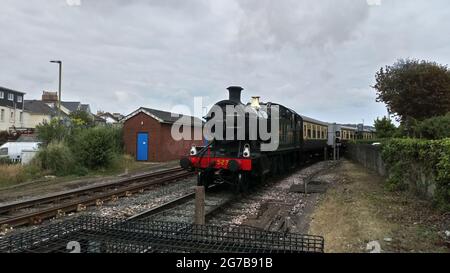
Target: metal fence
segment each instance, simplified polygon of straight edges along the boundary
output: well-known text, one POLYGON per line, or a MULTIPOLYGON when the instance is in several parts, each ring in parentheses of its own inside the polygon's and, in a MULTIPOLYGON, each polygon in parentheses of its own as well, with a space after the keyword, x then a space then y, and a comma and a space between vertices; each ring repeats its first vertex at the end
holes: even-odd
POLYGON ((58 223, 54 223, 32 230, 7 236, 0 239, 0 252, 60 252, 145 253, 151 252, 166 253, 172 252, 177 253, 284 253, 323 252, 324 246, 324 237, 288 233, 270 232, 246 227, 230 226, 226 227, 220 226, 198 225, 183 223, 146 221, 142 220, 128 221, 103 217, 81 216, 58 223))

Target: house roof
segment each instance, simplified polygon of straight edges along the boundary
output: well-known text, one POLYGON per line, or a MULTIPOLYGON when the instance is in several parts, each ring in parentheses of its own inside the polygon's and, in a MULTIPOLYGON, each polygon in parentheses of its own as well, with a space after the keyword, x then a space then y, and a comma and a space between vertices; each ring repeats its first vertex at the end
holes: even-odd
POLYGON ((79 102, 63 101, 61 101, 61 104, 71 112, 77 111, 79 108, 81 103, 79 102))
POLYGON ((198 124, 202 124, 202 122, 199 118, 186 115, 178 114, 160 110, 149 108, 144 107, 140 107, 140 108, 136 110, 130 114, 125 117, 122 121, 125 121, 134 116, 140 113, 144 113, 157 120, 158 122, 163 123, 173 124, 174 123, 182 117, 187 117, 192 119, 193 124, 198 123, 198 124))
POLYGON ((80 110, 87 112, 90 112, 90 105, 88 104, 81 104, 80 106, 80 110))
POLYGON ((0 86, 0 91, 17 92, 16 93, 26 94, 27 93, 15 90, 0 86))
POLYGON ((57 110, 52 108, 44 102, 40 100, 25 100, 24 109, 26 111, 30 112, 34 114, 57 115, 57 110))
POLYGON ((104 113, 103 113, 96 115, 103 118, 107 118, 108 117, 116 121, 120 120, 112 114, 108 112, 106 112, 104 113))

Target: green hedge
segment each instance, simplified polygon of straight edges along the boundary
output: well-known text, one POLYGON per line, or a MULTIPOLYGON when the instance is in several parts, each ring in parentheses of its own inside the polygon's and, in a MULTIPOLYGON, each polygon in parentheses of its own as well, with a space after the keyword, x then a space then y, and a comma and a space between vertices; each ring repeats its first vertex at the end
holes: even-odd
POLYGON ((120 152, 121 146, 121 137, 119 129, 111 127, 95 127, 80 131, 74 138, 70 145, 77 160, 86 167, 90 169, 97 169, 107 167, 112 163, 114 156, 120 152))
POLYGON ((49 171, 54 174, 61 176, 72 174, 74 170, 74 166, 76 165, 76 161, 70 149, 62 142, 50 142, 46 148, 40 149, 35 159, 34 159, 41 168, 43 170, 49 171))
POLYGON ((435 184, 434 201, 439 207, 445 210, 450 210, 450 138, 439 140, 402 139, 394 139, 384 142, 382 146, 382 157, 386 165, 389 175, 387 182, 387 186, 392 190, 402 190, 407 189, 410 185, 409 183, 417 168, 421 168, 421 171, 433 178, 435 184))

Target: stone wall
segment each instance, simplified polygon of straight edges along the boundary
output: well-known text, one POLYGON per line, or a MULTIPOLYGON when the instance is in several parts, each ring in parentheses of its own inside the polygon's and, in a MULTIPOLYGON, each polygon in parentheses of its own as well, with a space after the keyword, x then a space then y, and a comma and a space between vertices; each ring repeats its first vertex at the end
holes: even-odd
MULTIPOLYGON (((363 144, 348 144, 346 152, 346 157, 361 164, 365 167, 378 173, 379 175, 387 177, 389 176, 385 164, 382 159, 381 154, 381 148, 379 145, 363 144)), ((410 171, 404 178, 409 190, 419 196, 427 199, 431 199, 434 197, 435 189, 435 181, 433 175, 426 171, 424 167, 417 163, 411 163, 410 171)))
POLYGON ((379 145, 363 144, 348 144, 347 147, 346 156, 351 159, 358 162, 368 169, 375 171, 382 176, 386 176, 387 174, 386 170, 385 165, 381 157, 381 148, 379 145))

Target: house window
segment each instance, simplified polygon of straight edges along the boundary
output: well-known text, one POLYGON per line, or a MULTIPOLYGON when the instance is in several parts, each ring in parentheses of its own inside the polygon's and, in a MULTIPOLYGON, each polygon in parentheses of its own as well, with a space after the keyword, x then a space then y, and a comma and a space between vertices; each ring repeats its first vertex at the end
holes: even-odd
POLYGON ((5 117, 4 118, 5 114, 5 110, 3 109, 1 109, 0 117, 0 121, 4 121, 5 117))
POLYGON ((4 99, 4 92, 2 91, 0 91, 0 99, 4 99))
POLYGON ((20 103, 22 102, 22 96, 17 96, 17 102, 20 103))
POLYGON ((20 112, 19 118, 20 122, 23 122, 23 112, 20 112))
POLYGON ((10 118, 13 119, 14 117, 14 113, 12 110, 10 113, 10 118))
POLYGON ((14 94, 10 93, 8 95, 8 100, 13 101, 14 99, 14 94))

